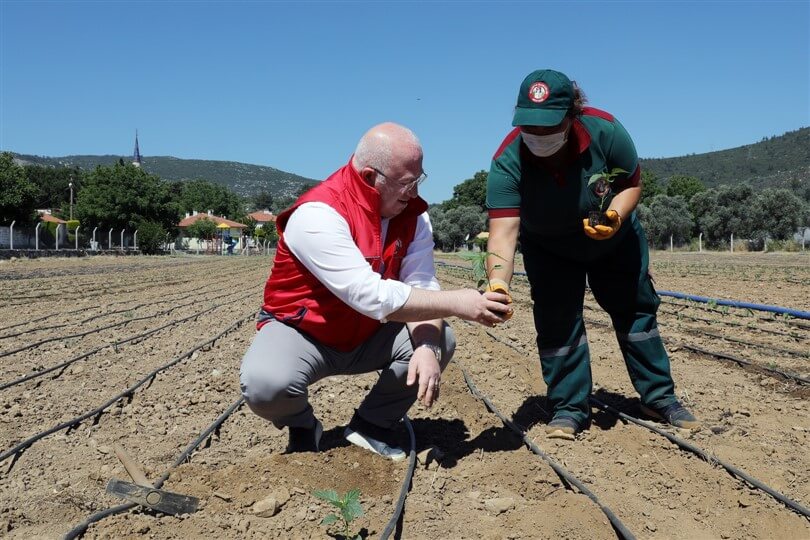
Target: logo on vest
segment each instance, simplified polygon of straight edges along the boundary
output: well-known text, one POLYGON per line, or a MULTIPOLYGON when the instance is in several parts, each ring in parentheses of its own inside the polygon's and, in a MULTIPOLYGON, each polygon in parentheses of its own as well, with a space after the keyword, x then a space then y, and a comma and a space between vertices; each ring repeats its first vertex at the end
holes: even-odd
POLYGON ((545 101, 549 98, 550 94, 549 88, 547 84, 543 82, 536 82, 529 87, 528 96, 531 101, 535 103, 541 103, 545 101))

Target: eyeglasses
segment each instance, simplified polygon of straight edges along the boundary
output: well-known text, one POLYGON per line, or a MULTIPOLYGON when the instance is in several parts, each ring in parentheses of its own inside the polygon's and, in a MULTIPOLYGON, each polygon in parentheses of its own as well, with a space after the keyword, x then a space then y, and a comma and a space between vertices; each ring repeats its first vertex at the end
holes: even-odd
MULTIPOLYGON (((418 177, 405 183, 397 182, 397 185, 404 191, 410 191, 413 187, 421 185, 427 178, 429 176, 423 171, 418 177)), ((390 177, 379 170, 373 167, 371 167, 375 172, 382 176, 386 178, 391 179, 390 177)))

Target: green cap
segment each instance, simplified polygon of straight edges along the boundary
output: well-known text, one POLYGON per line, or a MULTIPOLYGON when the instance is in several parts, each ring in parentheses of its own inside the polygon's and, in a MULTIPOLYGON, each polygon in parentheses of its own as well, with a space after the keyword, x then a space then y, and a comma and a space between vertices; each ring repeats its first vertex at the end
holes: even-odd
POLYGON ((574 89, 572 83, 565 74, 552 70, 537 70, 528 75, 521 84, 512 125, 517 126, 531 125, 536 126, 555 126, 561 123, 567 112, 574 105, 574 89))

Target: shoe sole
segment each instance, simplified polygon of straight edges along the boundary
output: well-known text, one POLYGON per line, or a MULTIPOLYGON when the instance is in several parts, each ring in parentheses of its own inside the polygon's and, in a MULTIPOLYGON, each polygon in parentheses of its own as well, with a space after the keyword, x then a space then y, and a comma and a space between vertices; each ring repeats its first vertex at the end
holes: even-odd
MULTIPOLYGON (((389 459, 396 462, 404 460, 408 455, 400 449, 396 452, 391 454, 383 454, 371 445, 364 436, 348 428, 344 432, 344 438, 351 443, 355 445, 387 459, 389 459)), ((390 449, 393 447, 385 445, 390 449)))
POLYGON ((559 439, 570 440, 572 441, 576 439, 574 433, 571 433, 570 430, 559 428, 554 429, 546 429, 547 438, 552 439, 559 439))

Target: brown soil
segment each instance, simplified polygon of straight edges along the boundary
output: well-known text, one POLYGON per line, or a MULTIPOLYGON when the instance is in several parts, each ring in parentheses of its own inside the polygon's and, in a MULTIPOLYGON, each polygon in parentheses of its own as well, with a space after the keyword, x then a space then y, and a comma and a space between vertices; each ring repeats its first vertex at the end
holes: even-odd
MULTIPOLYGON (((705 461, 654 433, 594 408, 594 424, 574 442, 547 439, 542 428, 549 418, 536 350, 527 282, 517 277, 513 284, 516 312, 512 320, 492 330, 452 320, 460 342, 455 361, 444 374, 441 401, 430 411, 416 405, 410 412, 419 451, 433 446, 445 453, 439 463, 417 464, 398 535, 404 538, 616 538, 616 534, 596 503, 566 485, 467 389, 460 368, 466 369, 478 387, 544 451, 583 482, 639 538, 810 538, 810 521, 727 473, 716 461, 705 461)), ((271 261, 266 258, 213 257, 99 258, 0 262, 0 385, 99 349, 63 369, 0 391, 0 453, 42 431, 99 406, 152 371, 204 343, 235 322, 256 312, 271 261), (113 344, 169 324, 139 341, 113 344)), ((311 493, 320 489, 361 489, 364 514, 353 529, 378 538, 392 514, 408 465, 385 462, 342 441, 341 429, 375 378, 371 376, 330 378, 312 386, 312 402, 325 427, 325 452, 283 455, 286 436, 241 406, 183 465, 173 469, 163 489, 199 497, 202 510, 179 518, 135 510, 101 520, 87 529, 86 538, 328 538, 340 531, 319 524, 330 508, 311 493), (291 498, 274 517, 256 517, 252 505, 284 487, 291 498)), ((177 455, 239 397, 238 366, 255 330, 248 321, 212 344, 164 371, 97 417, 40 439, 17 458, 0 462, 0 538, 59 538, 94 512, 122 503, 104 492, 110 478, 130 480, 111 448, 116 442, 128 450, 153 481, 169 470, 177 455)), ((707 309, 664 299, 659 320, 671 354, 678 394, 706 424, 698 433, 664 428, 804 505, 810 507, 810 415, 807 386, 686 350, 684 343, 733 355, 810 378, 810 330, 795 321, 732 310, 707 309)), ((809 310, 810 304, 810 261, 805 254, 674 254, 654 253, 652 267, 659 289, 809 310)), ((589 297, 585 300, 596 397, 635 417, 639 407, 605 314, 589 297)), ((447 289, 473 283, 467 271, 442 267, 439 275, 447 289)))

